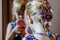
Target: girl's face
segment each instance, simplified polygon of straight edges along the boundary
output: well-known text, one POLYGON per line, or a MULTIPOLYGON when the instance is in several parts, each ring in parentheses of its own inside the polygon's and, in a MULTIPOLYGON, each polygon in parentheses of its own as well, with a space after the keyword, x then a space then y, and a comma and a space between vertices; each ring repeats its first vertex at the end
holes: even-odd
POLYGON ((35 2, 31 2, 27 4, 27 12, 29 15, 33 15, 35 13, 33 12, 37 10, 36 7, 36 3, 35 2))
POLYGON ((41 15, 40 17, 39 11, 40 11, 37 7, 37 3, 40 3, 38 2, 31 2, 31 3, 27 5, 27 11, 29 15, 36 19, 40 19, 41 15))

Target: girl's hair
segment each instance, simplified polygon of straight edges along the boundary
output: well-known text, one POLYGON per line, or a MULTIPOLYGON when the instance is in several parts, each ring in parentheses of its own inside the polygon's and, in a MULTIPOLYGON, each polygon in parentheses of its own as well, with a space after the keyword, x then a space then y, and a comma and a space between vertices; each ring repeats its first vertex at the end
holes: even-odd
POLYGON ((16 15, 14 14, 17 14, 17 16, 20 15, 24 16, 22 15, 24 15, 25 7, 28 1, 29 0, 23 0, 23 2, 24 3, 20 4, 17 2, 16 1, 16 0, 13 1, 12 13, 12 19, 15 20, 17 19, 18 17, 16 19, 16 15), (18 7, 14 7, 17 6, 18 5, 18 7), (16 2, 16 6, 15 4, 16 2), (20 7, 19 8, 19 6, 20 6, 20 7))

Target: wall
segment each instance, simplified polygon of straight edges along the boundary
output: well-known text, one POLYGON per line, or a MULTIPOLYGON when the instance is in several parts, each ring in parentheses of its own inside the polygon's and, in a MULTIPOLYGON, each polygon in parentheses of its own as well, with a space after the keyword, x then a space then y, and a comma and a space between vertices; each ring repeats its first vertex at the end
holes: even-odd
POLYGON ((2 0, 0 0, 0 40, 2 40, 2 0))
POLYGON ((52 32, 55 33, 60 34, 60 0, 50 0, 50 3, 52 7, 54 14, 52 22, 53 23, 52 27, 50 27, 52 32))

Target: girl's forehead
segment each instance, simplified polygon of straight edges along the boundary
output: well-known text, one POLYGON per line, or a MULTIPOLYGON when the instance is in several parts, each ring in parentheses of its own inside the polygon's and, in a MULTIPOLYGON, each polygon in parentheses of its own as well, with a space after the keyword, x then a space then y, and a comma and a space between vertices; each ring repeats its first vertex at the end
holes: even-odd
POLYGON ((36 13, 40 11, 39 10, 37 7, 37 3, 38 4, 40 3, 37 1, 31 1, 33 2, 28 2, 27 6, 27 10, 32 13, 29 14, 34 15, 38 14, 36 13))
POLYGON ((27 5, 28 6, 35 6, 33 5, 37 6, 39 3, 41 6, 42 2, 36 1, 30 1, 32 2, 28 2, 27 5))

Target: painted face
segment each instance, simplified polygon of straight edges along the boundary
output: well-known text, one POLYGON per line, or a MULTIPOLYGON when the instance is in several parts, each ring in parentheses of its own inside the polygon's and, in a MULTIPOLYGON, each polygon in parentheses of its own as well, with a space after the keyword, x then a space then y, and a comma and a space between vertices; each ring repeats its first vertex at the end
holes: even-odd
POLYGON ((37 4, 40 2, 35 1, 31 1, 33 2, 28 3, 27 7, 27 11, 29 15, 35 18, 39 19, 41 16, 39 13, 40 10, 37 8, 37 4))
POLYGON ((27 11, 29 15, 33 15, 36 9, 36 6, 34 2, 29 2, 27 5, 27 11))

